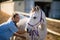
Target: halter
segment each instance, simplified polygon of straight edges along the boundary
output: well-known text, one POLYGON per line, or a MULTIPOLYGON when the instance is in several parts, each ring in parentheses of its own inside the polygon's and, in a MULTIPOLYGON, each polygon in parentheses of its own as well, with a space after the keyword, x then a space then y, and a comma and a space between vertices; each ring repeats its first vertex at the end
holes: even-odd
POLYGON ((44 19, 42 17, 42 10, 41 13, 41 17, 39 21, 34 25, 33 25, 29 23, 27 24, 30 25, 32 27, 38 24, 43 20, 44 22, 44 19))
MULTIPOLYGON (((30 40, 35 40, 33 39, 34 33, 38 36, 39 36, 38 31, 38 30, 31 30, 30 35, 32 39, 30 40)), ((42 17, 42 10, 41 12, 41 17, 39 21, 34 25, 31 25, 29 22, 28 25, 30 25, 32 27, 38 24, 43 20, 44 21, 42 17)), ((36 28, 38 29, 38 27, 36 28)))

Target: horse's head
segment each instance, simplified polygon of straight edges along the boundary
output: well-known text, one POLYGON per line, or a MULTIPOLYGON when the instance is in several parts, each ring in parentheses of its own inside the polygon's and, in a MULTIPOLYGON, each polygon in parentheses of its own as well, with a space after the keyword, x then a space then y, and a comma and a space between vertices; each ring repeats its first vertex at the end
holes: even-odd
POLYGON ((36 7, 31 11, 31 15, 29 21, 28 20, 26 27, 27 25, 27 30, 28 32, 32 30, 36 30, 40 23, 41 14, 41 10, 37 7, 36 9, 36 7))

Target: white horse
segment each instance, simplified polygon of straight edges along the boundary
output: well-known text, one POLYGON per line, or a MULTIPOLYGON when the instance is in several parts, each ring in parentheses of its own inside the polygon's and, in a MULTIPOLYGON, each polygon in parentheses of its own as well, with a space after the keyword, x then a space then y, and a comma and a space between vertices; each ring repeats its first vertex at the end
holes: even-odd
POLYGON ((45 40, 47 33, 46 20, 45 13, 40 9, 37 11, 31 12, 32 14, 31 13, 30 18, 26 18, 19 20, 21 21, 17 24, 18 26, 19 28, 20 26, 20 30, 22 31, 26 31, 29 32, 21 35, 27 38, 26 39, 22 39, 18 37, 15 38, 15 40, 45 40))
POLYGON ((26 27, 28 34, 29 32, 30 40, 45 40, 45 38, 47 34, 47 33, 46 20, 45 13, 40 9, 37 11, 38 10, 31 12, 32 14, 27 22, 26 27))

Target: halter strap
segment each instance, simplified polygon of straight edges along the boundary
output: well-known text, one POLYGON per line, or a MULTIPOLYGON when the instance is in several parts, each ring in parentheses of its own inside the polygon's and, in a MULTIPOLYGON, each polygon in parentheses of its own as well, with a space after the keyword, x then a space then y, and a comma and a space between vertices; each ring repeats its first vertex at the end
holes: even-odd
POLYGON ((42 12, 41 10, 41 15, 40 22, 43 20, 44 23, 44 19, 42 17, 42 12))
POLYGON ((43 20, 44 22, 44 19, 42 17, 42 10, 41 13, 40 21, 34 25, 31 25, 29 22, 28 25, 30 25, 32 27, 36 25, 43 20))

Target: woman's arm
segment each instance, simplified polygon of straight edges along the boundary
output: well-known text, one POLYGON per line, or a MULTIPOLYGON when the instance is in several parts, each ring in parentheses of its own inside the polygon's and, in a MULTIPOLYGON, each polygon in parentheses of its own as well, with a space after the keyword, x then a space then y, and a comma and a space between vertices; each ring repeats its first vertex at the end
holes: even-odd
POLYGON ((20 37, 24 39, 26 39, 26 37, 22 36, 21 37, 21 33, 20 35, 17 31, 15 34, 14 32, 14 36, 20 37))
POLYGON ((20 30, 16 33, 23 34, 28 32, 24 30, 22 31, 21 32, 20 30))

